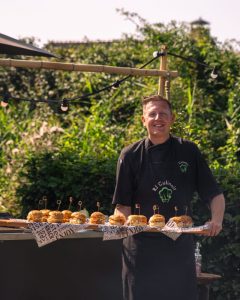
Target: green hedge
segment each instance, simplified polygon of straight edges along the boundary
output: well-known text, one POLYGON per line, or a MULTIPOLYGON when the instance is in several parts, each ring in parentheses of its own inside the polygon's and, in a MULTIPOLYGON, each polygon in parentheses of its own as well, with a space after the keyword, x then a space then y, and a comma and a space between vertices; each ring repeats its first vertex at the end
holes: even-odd
POLYGON ((57 209, 57 200, 61 200, 61 205, 60 209, 66 209, 69 205, 69 198, 73 196, 72 210, 79 209, 78 205, 78 201, 82 201, 83 205, 82 208, 86 208, 90 212, 97 209, 96 203, 100 201, 101 211, 109 215, 112 211, 111 200, 113 192, 115 179, 115 170, 116 160, 100 159, 89 157, 80 158, 70 153, 43 153, 31 158, 24 167, 24 172, 21 172, 20 177, 27 182, 21 185, 17 190, 17 196, 23 201, 21 202, 23 209, 21 214, 24 218, 30 210, 37 208, 41 199, 46 196, 48 200, 48 209, 57 209))
MULTIPOLYGON (((30 110, 28 103, 13 101, 9 106, 0 110, 0 210, 8 210, 16 216, 25 216, 29 210, 38 206, 38 200, 47 195, 49 208, 56 208, 56 200, 62 200, 62 209, 67 208, 69 196, 74 198, 74 210, 77 202, 81 200, 89 211, 95 210, 97 200, 101 203, 103 212, 110 213, 112 209, 111 202, 115 179, 116 161, 122 147, 143 137, 145 132, 141 124, 141 108, 139 104, 142 96, 157 93, 158 78, 132 77, 117 89, 103 93, 98 96, 80 101, 78 105, 71 105, 68 114, 61 114, 55 105, 38 104, 36 110, 30 110)), ((171 99, 177 114, 177 121, 173 129, 174 133, 192 140, 198 144, 209 163, 224 191, 226 199, 226 212, 223 232, 216 238, 197 238, 202 242, 203 264, 204 271, 223 275, 223 279, 214 283, 211 298, 215 300, 229 299, 234 300, 240 298, 239 263, 239 193, 240 113, 240 87, 238 83, 240 58, 230 43, 220 44, 213 38, 207 30, 200 30, 198 34, 183 24, 171 23, 166 25, 160 24, 150 24, 134 14, 122 13, 135 20, 139 24, 136 36, 126 36, 121 40, 110 43, 84 43, 67 47, 57 47, 52 44, 47 45, 48 49, 69 62, 139 67, 152 58, 152 54, 163 44, 167 44, 170 52, 191 57, 210 66, 210 69, 168 56, 169 69, 178 71, 180 76, 171 82, 171 99), (213 66, 220 72, 218 78, 214 81, 210 76, 213 66)), ((6 69, 0 68, 0 92, 9 91, 14 95, 29 98, 40 98, 61 99, 89 93, 109 84, 123 77, 115 75, 20 69, 6 69)), ((193 205, 195 220, 199 225, 209 219, 209 210, 196 200, 193 205)), ((150 68, 159 68, 159 59, 151 64, 150 68)))

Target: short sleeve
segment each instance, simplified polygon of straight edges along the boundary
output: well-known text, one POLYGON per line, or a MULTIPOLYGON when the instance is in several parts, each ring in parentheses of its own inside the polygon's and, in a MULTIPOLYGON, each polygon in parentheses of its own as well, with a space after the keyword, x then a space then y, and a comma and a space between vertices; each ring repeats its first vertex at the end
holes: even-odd
POLYGON ((134 190, 134 179, 133 172, 131 167, 130 160, 128 156, 121 153, 120 157, 119 157, 117 165, 116 180, 116 184, 114 193, 113 198, 113 204, 120 204, 128 206, 131 206, 132 202, 132 198, 134 190))
POLYGON ((209 167, 206 161, 201 153, 197 147, 196 145, 196 188, 199 195, 202 201, 207 202, 211 202, 212 198, 222 193, 209 167))

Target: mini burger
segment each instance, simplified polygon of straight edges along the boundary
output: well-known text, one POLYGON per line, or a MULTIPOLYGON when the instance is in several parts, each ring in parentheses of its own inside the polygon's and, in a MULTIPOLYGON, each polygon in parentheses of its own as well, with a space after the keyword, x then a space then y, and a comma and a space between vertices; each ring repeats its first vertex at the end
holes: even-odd
POLYGON ((72 211, 68 210, 64 210, 62 211, 63 217, 63 221, 64 223, 69 222, 70 219, 72 214, 72 211))
POLYGON ((42 220, 42 212, 38 210, 33 210, 29 212, 27 218, 28 221, 31 222, 41 222, 42 220))
POLYGON ((71 214, 71 218, 69 219, 69 223, 74 224, 84 224, 86 221, 86 217, 83 213, 79 212, 74 212, 71 214))
POLYGON ((184 215, 180 215, 182 216, 176 216, 171 218, 170 220, 174 221, 178 227, 182 227, 180 228, 187 227, 192 227, 193 223, 192 218, 190 216, 184 215))
POLYGON ((193 221, 191 217, 187 215, 183 215, 182 217, 183 223, 183 227, 192 227, 193 225, 193 221))
POLYGON ((146 216, 142 215, 129 215, 127 221, 128 225, 133 226, 146 226, 147 224, 147 220, 146 216))
POLYGON ((100 212, 93 212, 91 215, 89 220, 90 224, 104 224, 106 220, 106 218, 104 214, 100 212))
POLYGON ((155 214, 151 217, 150 217, 149 221, 149 225, 153 227, 163 228, 165 225, 165 217, 163 215, 159 214, 155 214))
POLYGON ((47 218, 48 220, 50 210, 48 209, 43 209, 39 211, 43 212, 42 213, 42 220, 40 221, 44 222, 47 222, 47 218))
POLYGON ((124 215, 111 215, 109 218, 109 223, 112 225, 123 226, 126 221, 126 219, 124 215))
POLYGON ((48 223, 63 223, 63 216, 62 212, 58 211, 51 211, 49 214, 49 216, 47 220, 48 223))

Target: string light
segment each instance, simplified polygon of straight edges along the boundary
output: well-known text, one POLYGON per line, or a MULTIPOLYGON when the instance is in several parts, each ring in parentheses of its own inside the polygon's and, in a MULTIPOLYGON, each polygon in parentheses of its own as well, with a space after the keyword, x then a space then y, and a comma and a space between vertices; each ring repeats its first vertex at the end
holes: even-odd
POLYGON ((66 112, 69 110, 69 105, 67 99, 63 99, 63 101, 61 103, 60 107, 61 111, 66 112))
POLYGON ((160 56, 164 56, 167 54, 163 51, 154 51, 153 53, 153 57, 154 59, 160 57, 160 56))
POLYGON ((9 100, 9 96, 11 96, 7 93, 5 93, 2 100, 1 101, 1 106, 4 108, 8 106, 9 100))
POLYGON ((212 79, 216 79, 218 76, 217 71, 216 73, 215 67, 214 67, 210 75, 210 76, 212 79))
MULTIPOLYGON (((1 102, 2 107, 8 107, 9 98, 19 101, 26 101, 30 102, 30 107, 29 105, 30 112, 36 108, 36 104, 39 102, 51 104, 58 104, 61 111, 66 113, 69 109, 69 105, 71 101, 72 104, 79 104, 81 100, 85 100, 92 96, 96 95, 104 91, 110 91, 111 89, 115 89, 119 88, 120 84, 129 79, 133 75, 127 75, 127 76, 117 81, 112 84, 107 86, 88 94, 71 98, 64 98, 63 100, 57 99, 42 99, 44 100, 36 99, 37 100, 32 99, 15 97, 9 94, 10 93, 5 93, 1 102)), ((195 64, 204 66, 204 67, 212 70, 210 76, 213 80, 217 78, 219 74, 217 73, 215 66, 213 69, 207 64, 190 57, 186 57, 174 53, 162 51, 153 51, 153 58, 149 61, 140 67, 139 70, 144 68, 151 63, 156 59, 161 56, 170 55, 174 57, 179 58, 188 62, 195 63, 195 64)))

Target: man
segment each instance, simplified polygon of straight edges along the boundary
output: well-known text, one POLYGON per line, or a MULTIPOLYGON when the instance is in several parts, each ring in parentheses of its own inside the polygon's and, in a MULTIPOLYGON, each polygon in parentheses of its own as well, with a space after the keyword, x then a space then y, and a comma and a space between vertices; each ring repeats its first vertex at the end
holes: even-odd
MULTIPOLYGON (((126 218, 134 212, 134 207, 136 203, 140 204, 141 213, 149 218, 153 213, 153 206, 158 204, 160 213, 164 215, 166 220, 175 215, 175 207, 177 207, 179 215, 185 214, 186 208, 191 215, 190 205, 194 192, 197 191, 202 201, 210 205, 211 215, 209 236, 215 236, 221 231, 225 204, 224 197, 220 191, 212 174, 196 145, 191 142, 170 135, 170 129, 175 119, 170 103, 165 99, 157 95, 143 99, 143 112, 142 121, 148 132, 148 137, 123 149, 118 162, 116 184, 113 202, 116 206, 115 214, 123 214, 126 218)), ((194 243, 191 235, 183 234, 175 241, 160 233, 140 233, 124 239, 122 253, 123 267, 122 272, 124 300, 162 299, 167 300, 197 300, 196 273, 194 255, 194 243)))

